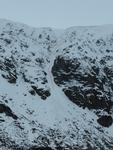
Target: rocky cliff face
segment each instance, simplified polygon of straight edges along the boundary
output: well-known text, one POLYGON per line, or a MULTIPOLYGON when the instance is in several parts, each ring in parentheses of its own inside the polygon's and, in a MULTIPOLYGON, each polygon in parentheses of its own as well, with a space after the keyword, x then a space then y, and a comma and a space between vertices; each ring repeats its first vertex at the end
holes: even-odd
POLYGON ((33 28, 20 24, 9 21, 0 20, 0 148, 3 150, 11 150, 20 149, 24 150, 45 149, 62 150, 67 149, 93 149, 99 150, 104 149, 108 150, 113 149, 113 118, 112 120, 113 112, 113 36, 113 26, 83 27, 73 27, 62 31, 58 30, 57 31, 50 28, 33 28))
POLYGON ((67 37, 67 40, 63 42, 65 43, 63 48, 58 49, 62 52, 57 57, 55 60, 54 65, 52 69, 52 71, 54 78, 55 83, 59 86, 62 86, 64 92, 69 99, 79 106, 82 106, 83 108, 87 107, 88 109, 92 109, 102 111, 100 110, 105 111, 109 114, 112 109, 113 103, 112 99, 113 97, 113 58, 112 53, 113 55, 113 35, 111 30, 111 34, 104 34, 104 31, 100 29, 100 34, 99 32, 99 28, 93 28, 91 29, 86 28, 70 29, 67 31, 67 35, 65 33, 65 37, 64 39, 67 37))

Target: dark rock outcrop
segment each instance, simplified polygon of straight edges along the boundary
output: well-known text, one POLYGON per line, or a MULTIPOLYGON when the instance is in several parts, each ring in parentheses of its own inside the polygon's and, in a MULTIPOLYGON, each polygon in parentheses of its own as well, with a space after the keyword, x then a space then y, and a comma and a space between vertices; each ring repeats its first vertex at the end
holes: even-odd
POLYGON ((90 69, 86 68, 84 71, 81 65, 81 64, 77 58, 72 59, 58 56, 55 61, 52 69, 53 77, 54 75, 54 80, 57 85, 62 86, 63 84, 63 90, 67 97, 73 102, 79 106, 84 108, 86 107, 89 109, 96 109, 96 110, 100 109, 105 111, 109 113, 112 107, 113 107, 112 94, 112 87, 111 83, 112 79, 112 72, 110 69, 106 68, 107 69, 104 68, 103 72, 105 72, 105 75, 103 76, 100 75, 100 69, 99 67, 95 65, 94 61, 89 60, 90 65, 90 69), (105 86, 105 85, 108 87, 109 91, 106 91, 105 86))
POLYGON ((98 123, 104 127, 108 127, 112 125, 113 121, 112 117, 110 116, 105 115, 103 116, 102 116, 98 119, 97 120, 98 123))
POLYGON ((99 91, 94 90, 96 89, 83 90, 79 87, 75 86, 71 87, 70 87, 66 89, 64 89, 64 92, 69 99, 73 102, 81 107, 81 105, 84 109, 86 107, 90 109, 100 109, 104 110, 109 113, 113 105, 113 102, 109 100, 106 99, 106 97, 101 97, 101 93, 99 93, 99 91))
POLYGON ((9 58, 5 58, 3 62, 1 60, 0 64, 0 68, 3 72, 4 70, 4 73, 2 73, 2 77, 6 79, 9 83, 16 83, 17 77, 17 73, 15 63, 15 61, 13 57, 9 58))
MULTIPOLYGON (((34 91, 44 100, 47 100, 45 99, 51 95, 49 90, 46 90, 42 88, 38 88, 35 86, 31 86, 34 91)), ((33 91, 29 93, 33 94, 31 95, 34 95, 34 92, 33 91)))
POLYGON ((11 117, 16 120, 19 118, 12 112, 12 111, 9 107, 4 104, 0 104, 0 113, 5 113, 7 117, 8 116, 11 117))

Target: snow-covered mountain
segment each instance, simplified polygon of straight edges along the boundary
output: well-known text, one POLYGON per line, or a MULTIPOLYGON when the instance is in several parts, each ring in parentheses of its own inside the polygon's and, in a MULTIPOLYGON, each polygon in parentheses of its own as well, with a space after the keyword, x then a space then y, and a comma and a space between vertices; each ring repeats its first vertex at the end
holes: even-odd
POLYGON ((32 28, 26 25, 24 25, 5 20, 0 20, 0 150, 39 150, 43 149, 50 150, 113 150, 113 118, 112 120, 113 113, 113 26, 111 25, 88 27, 73 27, 63 30, 57 30, 49 28, 32 28))

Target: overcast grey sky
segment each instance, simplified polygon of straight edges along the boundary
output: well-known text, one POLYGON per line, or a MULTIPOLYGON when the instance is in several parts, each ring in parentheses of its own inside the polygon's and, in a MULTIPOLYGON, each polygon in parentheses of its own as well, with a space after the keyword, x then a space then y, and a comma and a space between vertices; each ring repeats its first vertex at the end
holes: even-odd
POLYGON ((3 18, 24 23, 35 27, 46 27, 65 28, 72 26, 96 25, 107 24, 113 24, 113 0, 0 0, 0 18, 3 18))

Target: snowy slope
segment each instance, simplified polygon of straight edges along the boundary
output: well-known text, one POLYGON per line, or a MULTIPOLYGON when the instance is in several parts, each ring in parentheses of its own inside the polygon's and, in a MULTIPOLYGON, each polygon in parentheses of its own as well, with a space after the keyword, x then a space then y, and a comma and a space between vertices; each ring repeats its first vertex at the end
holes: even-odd
POLYGON ((99 150, 104 149, 108 150, 113 149, 113 133, 112 116, 113 94, 112 95, 113 87, 113 41, 113 26, 87 27, 74 27, 64 30, 57 30, 49 28, 32 28, 26 25, 24 25, 5 20, 0 20, 0 150, 13 150, 17 149, 28 150, 32 150, 38 147, 49 147, 52 149, 73 149, 71 150, 80 149, 95 149, 99 150), (97 104, 91 101, 86 103, 86 101, 94 92, 94 90, 101 93, 101 96, 97 94, 96 97, 98 100, 97 104), (107 125, 99 122, 98 119, 105 115, 109 117, 107 121, 107 125), (95 66, 99 68, 99 73, 96 74, 91 68, 95 66), (92 81, 92 71, 97 80, 92 81), (110 70, 105 75, 105 67, 110 70), (103 79, 102 77, 105 77, 105 81, 100 84, 103 79), (88 78, 82 79, 89 74, 88 78), (83 95, 81 102, 81 95, 83 95), (86 90, 90 90, 90 93, 86 90), (86 93, 89 94, 87 97, 86 93))

